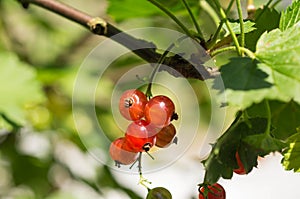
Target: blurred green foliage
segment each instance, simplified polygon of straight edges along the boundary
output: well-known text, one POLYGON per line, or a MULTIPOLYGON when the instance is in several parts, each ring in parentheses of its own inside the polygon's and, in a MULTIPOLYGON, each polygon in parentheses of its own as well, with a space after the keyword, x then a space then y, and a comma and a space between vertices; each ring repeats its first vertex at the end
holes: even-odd
MULTIPOLYGON (((84 58, 102 39, 94 36, 79 26, 61 17, 32 5, 28 10, 23 9, 17 1, 0 1, 0 58, 1 62, 0 71, 1 91, 0 103, 0 198, 27 199, 57 199, 102 198, 109 194, 110 190, 118 190, 126 194, 131 198, 142 198, 129 189, 121 186, 114 178, 108 168, 104 167, 99 163, 90 163, 83 160, 92 159, 78 136, 72 113, 72 92, 78 69, 84 58), (85 175, 80 173, 80 169, 74 169, 74 164, 83 164, 95 166, 85 166, 90 170, 85 175), (75 153, 73 160, 64 160, 61 149, 66 154, 75 153), (76 155, 84 159, 76 159, 76 155), (80 195, 80 191, 86 194, 80 195)), ((108 79, 105 88, 100 92, 96 107, 98 113, 102 115, 107 126, 113 126, 114 123, 107 105, 106 91, 112 88, 109 78, 113 78, 113 73, 108 79)), ((91 14, 98 15, 103 15, 105 3, 94 0, 87 5, 81 1, 62 1, 76 7, 81 7, 91 14)), ((89 100, 83 99, 83 107, 89 100)), ((124 65, 132 63, 126 60, 124 65)), ((95 136, 88 139, 94 141, 95 136)), ((132 60, 136 63, 134 56, 132 60)))
MULTIPOLYGON (((90 155, 79 137, 73 120, 72 103, 73 86, 80 66, 86 56, 103 38, 95 36, 81 27, 54 14, 32 5, 28 10, 23 9, 17 1, 0 1, 0 144, 0 198, 25 199, 56 199, 105 198, 112 190, 116 190, 133 199, 139 199, 143 197, 119 183, 112 174, 110 168, 95 161, 90 155), (73 165, 84 165, 80 170, 73 165)), ((136 64, 145 62, 131 54, 119 58, 106 74, 104 82, 97 92, 95 110, 99 122, 107 132, 112 132, 106 136, 111 140, 118 136, 118 129, 113 120, 110 108, 110 95, 116 81, 116 74, 120 74, 136 64)), ((125 17, 130 19, 118 25, 123 28, 142 26, 157 26, 178 30, 178 27, 163 14, 158 14, 158 8, 149 9, 146 16, 143 9, 136 13, 130 12, 119 6, 119 1, 111 1, 109 9, 114 18, 121 21, 125 17), (145 17, 137 23, 132 17, 141 16, 145 17)), ((189 80, 198 98, 201 109, 202 120, 204 124, 209 122, 211 114, 209 95, 205 84, 195 80, 189 80)), ((64 2, 95 16, 103 16, 108 2, 95 0, 85 1, 75 0, 64 0, 64 2)), ((205 36, 209 38, 217 26, 209 14, 193 8, 194 13, 200 13, 200 23, 203 27, 205 36)), ((93 133, 89 134, 88 130, 93 124, 84 112, 80 116, 83 127, 87 129, 84 139, 89 142, 89 146, 98 146, 97 136, 93 133)), ((170 2, 184 24, 191 25, 189 18, 178 3, 170 2)), ((83 95, 79 105, 83 109, 89 106, 91 101, 83 95)), ((81 86, 83 91, 90 86, 86 84, 81 86)), ((227 62, 227 59, 223 57, 221 62, 227 62)), ((194 6, 199 1, 192 1, 194 6)), ((128 0, 129 5, 133 2, 128 0)), ((104 150, 104 155, 108 153, 104 150)))
MULTIPOLYGON (((91 175, 83 175, 77 170, 72 168, 74 164, 82 164, 86 161, 74 159, 75 163, 71 163, 63 158, 61 150, 65 150, 66 155, 73 150, 84 159, 90 156, 85 147, 78 136, 72 113, 72 100, 73 86, 80 66, 85 57, 103 38, 91 35, 87 30, 54 14, 32 5, 25 11, 17 1, 0 1, 0 58, 1 62, 0 71, 1 91, 0 106, 0 198, 27 199, 57 199, 66 198, 70 199, 106 197, 111 190, 118 190, 126 194, 129 198, 140 199, 141 197, 133 191, 119 184, 112 175, 109 168, 97 163, 91 175), (77 194, 76 189, 88 192, 84 197, 77 194)), ((111 133, 107 135, 110 140, 116 138, 118 130, 113 120, 110 108, 110 97, 117 74, 142 61, 131 53, 119 58, 113 65, 106 75, 105 82, 97 92, 96 111, 101 126, 111 133)), ((81 1, 66 1, 64 2, 81 9, 93 15, 102 15, 107 3, 94 0, 87 4, 81 1)), ((86 134, 84 138, 92 146, 98 138, 93 134, 86 134)), ((89 106, 90 100, 84 98, 83 92, 80 107, 89 106)), ((150 23, 160 25, 166 23, 166 18, 159 18, 150 23)), ((84 113, 81 118, 87 129, 90 122, 88 118, 84 113)), ((202 97, 201 103, 207 103, 209 113, 209 101, 202 97)), ((85 87, 89 87, 88 83, 81 86, 83 91, 85 87)), ((145 18, 145 24, 149 23, 145 18)))

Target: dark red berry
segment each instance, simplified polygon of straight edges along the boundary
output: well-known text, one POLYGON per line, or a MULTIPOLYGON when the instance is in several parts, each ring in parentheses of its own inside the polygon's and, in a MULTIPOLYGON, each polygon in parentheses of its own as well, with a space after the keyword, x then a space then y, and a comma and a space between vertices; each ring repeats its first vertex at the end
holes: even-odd
POLYGON ((224 189, 220 184, 216 183, 215 184, 207 186, 208 187, 201 187, 199 191, 199 199, 224 199, 226 198, 226 194, 224 189))
POLYGON ((174 138, 176 134, 176 129, 173 124, 169 124, 169 125, 163 128, 157 133, 156 137, 156 141, 155 145, 161 148, 163 148, 167 147, 172 143, 173 143, 174 138))

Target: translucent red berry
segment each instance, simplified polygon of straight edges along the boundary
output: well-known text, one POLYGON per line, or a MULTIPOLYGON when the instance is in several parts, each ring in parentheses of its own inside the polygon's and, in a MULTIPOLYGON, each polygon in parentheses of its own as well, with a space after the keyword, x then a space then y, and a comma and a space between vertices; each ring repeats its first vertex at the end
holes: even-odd
POLYGON ((215 184, 204 187, 204 186, 200 188, 199 193, 199 199, 225 199, 226 197, 226 193, 224 189, 220 184, 216 183, 215 184))
POLYGON ((145 108, 144 112, 146 121, 157 127, 162 128, 169 125, 173 115, 174 115, 175 109, 174 103, 173 103, 171 99, 165 96, 159 95, 150 99, 146 105, 145 108))
POLYGON ((174 138, 176 134, 176 129, 174 125, 173 124, 169 124, 169 125, 163 128, 157 133, 156 137, 156 141, 155 145, 161 148, 163 148, 167 147, 172 143, 173 143, 174 138))
POLYGON ((147 103, 147 98, 144 93, 138 90, 132 89, 133 90, 128 90, 123 93, 120 98, 119 103, 119 109, 122 116, 129 120, 131 120, 135 121, 140 119, 144 117, 144 110, 145 106, 147 103))
POLYGON ((247 173, 243 164, 237 151, 235 155, 237 163, 239 167, 239 168, 233 170, 234 172, 238 174, 243 175, 247 173))
POLYGON ((138 153, 130 151, 130 149, 126 142, 124 136, 113 141, 110 146, 109 151, 111 158, 116 162, 116 166, 120 166, 121 164, 126 165, 132 164, 137 159, 138 155, 138 153))
POLYGON ((128 127, 126 131, 125 137, 128 144, 132 150, 134 152, 138 152, 149 151, 151 147, 155 144, 155 134, 157 133, 156 129, 152 127, 149 123, 144 120, 139 120, 131 123, 128 127))

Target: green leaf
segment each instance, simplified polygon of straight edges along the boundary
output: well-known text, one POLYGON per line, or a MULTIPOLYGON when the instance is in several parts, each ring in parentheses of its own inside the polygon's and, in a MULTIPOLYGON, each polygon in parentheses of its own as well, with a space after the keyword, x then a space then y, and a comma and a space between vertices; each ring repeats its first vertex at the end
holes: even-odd
POLYGON ((109 6, 107 10, 108 14, 112 16, 113 17, 115 21, 121 21, 130 18, 141 17, 145 17, 151 15, 153 15, 159 11, 157 8, 150 3, 146 1, 142 0, 138 1, 134 0, 110 0, 109 2, 109 6))
POLYGON ((27 155, 21 153, 20 149, 16 147, 19 140, 20 134, 10 134, 6 139, 0 146, 1 156, 2 159, 8 162, 12 177, 12 181, 15 186, 26 186, 31 188, 34 192, 38 198, 42 198, 41 196, 45 193, 49 193, 49 190, 51 190, 51 185, 47 178, 49 175, 49 171, 53 163, 52 158, 50 157, 43 159, 39 159, 35 157, 27 155))
POLYGON ((297 23, 300 19, 300 1, 298 0, 296 1, 294 1, 292 5, 289 6, 285 12, 282 12, 280 20, 279 28, 283 31, 291 27, 297 23))
POLYGON ((264 32, 274 30, 272 29, 278 28, 279 25, 280 15, 276 10, 265 7, 262 9, 258 9, 255 13, 254 19, 256 30, 246 34, 245 37, 246 47, 253 51, 255 51, 257 42, 260 37, 264 32))
POLYGON ((275 138, 274 138, 267 134, 259 134, 261 135, 257 135, 247 136, 243 141, 250 145, 253 148, 257 151, 261 152, 260 154, 263 156, 268 154, 271 152, 281 151, 282 149, 286 147, 286 144, 283 142, 275 138))
POLYGON ((259 61, 253 61, 248 58, 234 58, 230 60, 230 62, 221 67, 221 78, 215 80, 213 88, 221 90, 224 93, 228 104, 244 109, 250 106, 254 103, 258 103, 264 99, 271 99, 287 102, 293 100, 299 104, 300 104, 300 92, 294 92, 300 90, 300 26, 295 26, 282 32, 278 29, 262 35, 258 42, 256 55, 259 61), (222 80, 226 90, 222 90, 222 80))
POLYGON ((0 113, 4 114, 8 118, 16 123, 20 124, 24 124, 25 120, 25 106, 35 103, 41 103, 44 99, 40 83, 36 79, 36 73, 34 69, 24 63, 19 61, 17 57, 12 54, 6 53, 0 53, 1 66, 0 67, 0 91, 1 95, 0 102, 0 113))
MULTIPOLYGON (((161 10, 156 7, 146 0, 109 0, 109 5, 107 10, 108 14, 112 16, 113 19, 119 22, 127 19, 141 17, 146 17, 155 16, 159 15, 166 16, 161 10)), ((176 0, 162 1, 164 0, 157 0, 161 3, 168 8, 173 11, 180 12, 184 10, 185 12, 185 9, 181 2, 176 0)), ((197 0, 192 0, 188 2, 192 9, 193 8, 199 5, 197 0)))
MULTIPOLYGON (((257 61, 255 61, 249 58, 243 57, 239 57, 235 58, 231 58, 229 63, 223 65, 221 69, 220 70, 223 82, 226 88, 226 89, 239 90, 251 90, 271 87, 272 85, 269 83, 265 81, 265 80, 268 75, 264 72, 258 69, 257 65, 257 61)), ((219 89, 218 87, 214 87, 214 88, 219 89)))
MULTIPOLYGON (((256 30, 255 23, 249 20, 248 20, 244 22, 244 33, 248 33, 253 31, 256 30)), ((231 22, 229 23, 232 29, 235 34, 241 34, 240 27, 240 23, 238 22, 231 22)), ((223 27, 226 31, 228 33, 224 35, 226 36, 230 35, 230 34, 226 25, 225 23, 223 26, 223 27)))
MULTIPOLYGON (((256 135, 263 135, 266 128, 267 120, 264 118, 254 118, 249 120, 245 120, 242 116, 238 116, 236 120, 233 123, 226 131, 217 141, 213 146, 213 148, 208 158, 203 161, 204 166, 206 171, 205 176, 204 182, 211 184, 216 183, 221 176, 226 179, 230 179, 232 177, 234 168, 235 170, 238 166, 235 155, 238 150, 239 155, 247 173, 251 171, 253 167, 257 165, 257 159, 258 155, 264 156, 268 152, 263 149, 257 149, 252 143, 248 143, 244 142, 244 138, 256 135)), ((256 142, 260 142, 261 137, 257 137, 256 142)))
POLYGON ((285 169, 288 170, 294 170, 294 172, 300 172, 300 133, 297 133, 290 137, 288 141, 289 143, 289 147, 283 152, 283 156, 282 163, 285 169))
POLYGON ((262 35, 258 42, 256 55, 259 60, 265 64, 261 65, 260 69, 267 73, 269 76, 268 81, 274 85, 272 91, 273 92, 266 95, 267 98, 276 98, 288 101, 292 99, 300 104, 300 92, 294 92, 300 90, 300 26, 295 26, 282 32, 278 29, 262 35))
POLYGON ((221 83, 219 79, 215 79, 213 87, 215 89, 217 89, 224 93, 226 97, 226 103, 230 105, 237 106, 242 109, 243 109, 249 106, 253 103, 257 103, 264 99, 265 96, 268 91, 273 85, 267 81, 268 74, 260 69, 259 70, 258 62, 245 57, 239 57, 235 58, 231 58, 229 62, 221 67, 220 71, 221 73, 221 83), (221 90, 224 84, 225 90, 221 90))
MULTIPOLYGON (((283 140, 285 140, 292 135, 296 133, 297 133, 297 129, 300 125, 300 105, 293 101, 287 102, 273 101, 269 101, 270 108, 271 112, 271 118, 272 126, 274 129, 272 130, 272 134, 275 138, 283 140)), ((265 103, 258 103, 260 104, 255 104, 248 108, 247 111, 248 116, 253 118, 258 117, 267 117, 267 111, 265 105, 265 103)))

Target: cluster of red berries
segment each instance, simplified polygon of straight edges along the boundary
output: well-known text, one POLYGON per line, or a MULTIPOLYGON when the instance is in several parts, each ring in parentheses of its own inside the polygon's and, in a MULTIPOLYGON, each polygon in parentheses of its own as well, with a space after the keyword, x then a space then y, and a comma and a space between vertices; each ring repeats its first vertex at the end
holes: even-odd
POLYGON ((128 165, 133 163, 136 161, 139 152, 147 152, 154 146, 164 148, 170 145, 174 140, 176 133, 175 127, 170 123, 174 119, 179 119, 176 113, 174 104, 170 98, 162 95, 155 96, 148 101, 144 93, 135 89, 125 91, 121 96, 119 103, 119 110, 122 116, 128 120, 132 121, 127 128, 124 136, 113 141, 110 146, 110 156, 115 161, 117 166, 124 165, 128 165))

